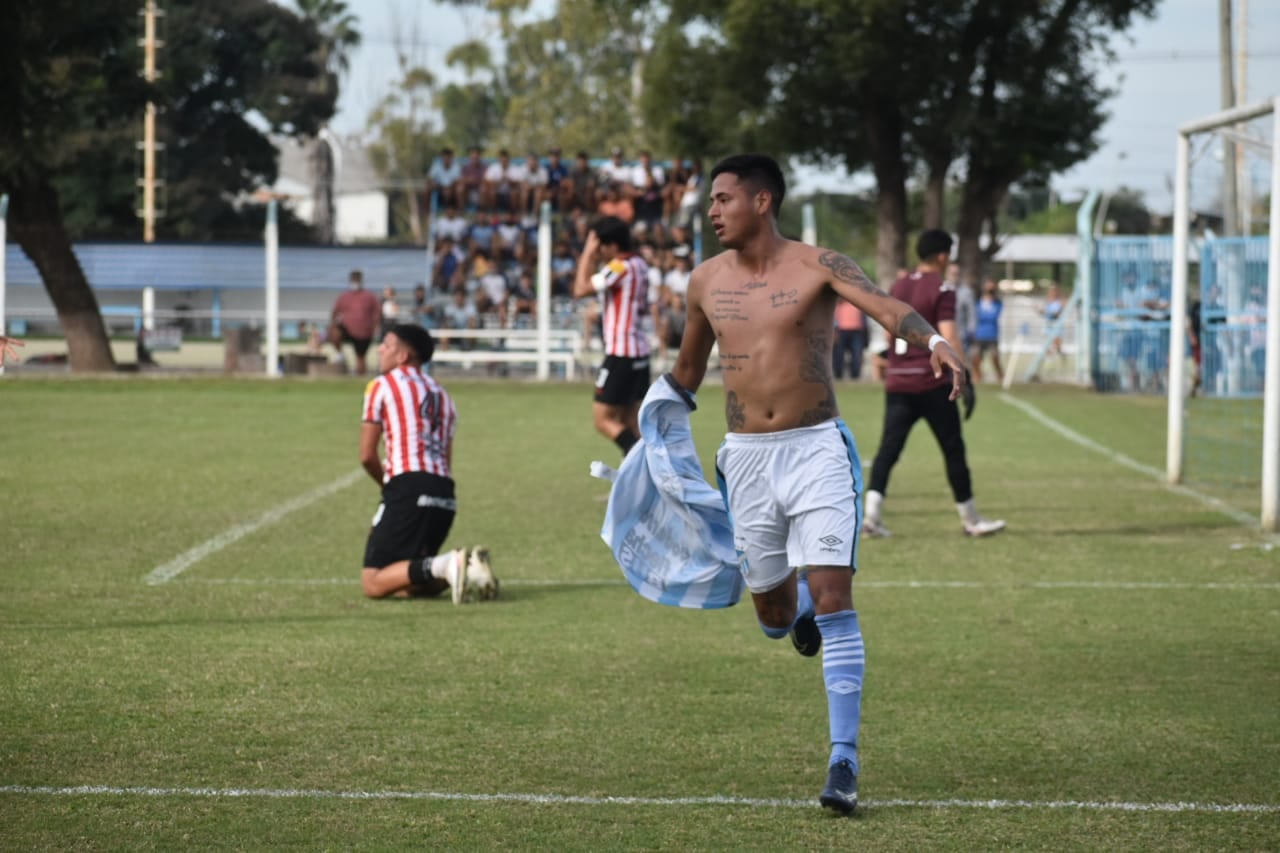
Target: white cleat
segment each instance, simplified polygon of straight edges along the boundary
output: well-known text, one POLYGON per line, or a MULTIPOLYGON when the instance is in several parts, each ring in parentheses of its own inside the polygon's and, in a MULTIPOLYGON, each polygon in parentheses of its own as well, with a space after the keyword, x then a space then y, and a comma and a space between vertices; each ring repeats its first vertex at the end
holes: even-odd
POLYGON ((1007 523, 1003 520, 990 520, 978 518, 976 522, 964 522, 963 529, 966 536, 977 537, 981 537, 991 535, 999 532, 1005 529, 1007 523))
POLYGON ((493 572, 490 560, 490 551, 488 547, 478 546, 471 550, 467 568, 467 583, 469 594, 482 601, 498 599, 499 594, 499 583, 493 572))
POLYGON ((452 602, 455 606, 463 604, 467 584, 469 560, 470 555, 466 548, 452 550, 448 578, 452 598, 452 602))
POLYGON ((878 520, 865 517, 861 528, 863 535, 874 538, 886 538, 892 535, 890 531, 878 520))

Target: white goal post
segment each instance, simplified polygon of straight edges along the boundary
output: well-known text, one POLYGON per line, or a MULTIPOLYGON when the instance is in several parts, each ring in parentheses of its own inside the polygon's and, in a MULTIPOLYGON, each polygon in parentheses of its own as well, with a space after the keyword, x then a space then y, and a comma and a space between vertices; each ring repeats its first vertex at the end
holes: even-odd
POLYGON ((1260 526, 1263 531, 1276 532, 1280 527, 1280 96, 1255 104, 1226 110, 1185 124, 1178 129, 1174 205, 1172 290, 1170 311, 1167 454, 1167 479, 1170 484, 1179 484, 1183 478, 1184 448, 1184 398, 1189 246, 1191 138, 1200 133, 1229 131, 1231 126, 1270 114, 1272 118, 1267 286, 1261 507, 1260 526))

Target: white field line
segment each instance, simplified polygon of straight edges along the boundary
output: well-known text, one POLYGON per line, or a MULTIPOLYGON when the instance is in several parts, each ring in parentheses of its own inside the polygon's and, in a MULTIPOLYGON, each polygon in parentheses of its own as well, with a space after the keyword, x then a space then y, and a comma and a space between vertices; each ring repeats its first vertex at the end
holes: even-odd
MULTIPOLYGON (((855 581, 855 589, 874 588, 901 589, 1042 589, 1046 590, 1069 589, 1100 590, 1240 590, 1251 591, 1280 590, 1280 582, 1249 582, 1075 581, 1020 581, 998 582, 953 580, 862 581, 855 581)), ((221 578, 187 578, 182 583, 216 585, 296 585, 300 586, 343 585, 358 586, 359 577, 346 577, 311 578, 245 577, 221 578)), ((501 579, 502 586, 559 587, 585 587, 602 586, 627 587, 626 581, 619 579, 514 579, 501 579)))
POLYGON ((153 585, 167 583, 192 565, 266 526, 274 523, 292 513, 341 490, 367 476, 363 469, 357 469, 331 482, 272 508, 253 520, 234 526, 167 562, 156 567, 143 578, 144 582, 153 585))
MULTIPOLYGON (((1259 519, 1232 506, 1217 498, 1202 493, 1183 485, 1171 485, 1166 483, 1166 472, 1139 462, 1119 452, 1105 446, 1073 430, 1049 416, 1037 407, 1002 391, 999 398, 1017 408, 1037 422, 1080 446, 1106 457, 1115 463, 1155 479, 1171 491, 1194 500, 1230 518, 1243 526, 1258 530, 1259 519)), ((1280 544, 1280 536, 1262 534, 1267 541, 1280 544)))
MULTIPOLYGON (((0 787, 0 794, 64 796, 102 796, 350 800, 422 800, 472 802, 508 802, 534 804, 677 806, 723 805, 755 808, 818 808, 814 800, 752 798, 717 796, 656 798, 628 796, 592 797, 567 795, 510 793, 480 794, 428 791, 349 791, 225 788, 76 786, 66 787, 7 785, 0 787)), ((1149 812, 1280 813, 1280 804, 1084 801, 1063 800, 1043 801, 994 799, 986 800, 947 799, 943 800, 886 799, 859 801, 862 808, 911 808, 999 810, 1073 810, 1149 812)))

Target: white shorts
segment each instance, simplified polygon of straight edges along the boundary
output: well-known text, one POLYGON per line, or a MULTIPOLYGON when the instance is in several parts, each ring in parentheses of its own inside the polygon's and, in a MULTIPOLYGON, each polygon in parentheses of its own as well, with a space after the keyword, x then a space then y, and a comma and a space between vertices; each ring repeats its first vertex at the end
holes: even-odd
POLYGON ((856 571, 858 538, 862 520, 862 469, 854 440, 843 420, 831 420, 815 426, 762 434, 728 433, 717 454, 717 477, 733 523, 734 537, 746 586, 754 593, 769 591, 783 582, 794 568, 818 566, 847 566, 856 571))

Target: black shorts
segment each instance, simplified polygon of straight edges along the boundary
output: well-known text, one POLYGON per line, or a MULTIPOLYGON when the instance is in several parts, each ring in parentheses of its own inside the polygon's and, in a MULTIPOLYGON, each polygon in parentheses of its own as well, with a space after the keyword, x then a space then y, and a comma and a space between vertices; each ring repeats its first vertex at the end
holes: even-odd
POLYGON ((382 500, 374 516, 365 551, 363 567, 380 569, 398 561, 438 555, 448 535, 456 513, 455 487, 453 479, 424 472, 411 472, 396 476, 383 486, 382 500))
POLYGON ((351 343, 357 356, 364 357, 368 351, 372 342, 372 338, 357 338, 351 335, 349 331, 343 325, 339 324, 338 328, 341 336, 341 343, 351 343))
POLYGON ((610 355, 606 356, 597 376, 594 392, 595 402, 617 406, 625 406, 642 401, 650 385, 650 361, 648 356, 637 358, 610 355))

